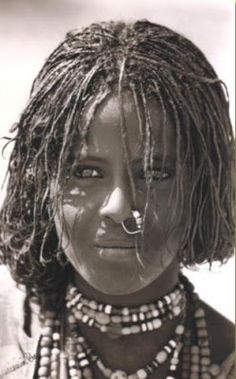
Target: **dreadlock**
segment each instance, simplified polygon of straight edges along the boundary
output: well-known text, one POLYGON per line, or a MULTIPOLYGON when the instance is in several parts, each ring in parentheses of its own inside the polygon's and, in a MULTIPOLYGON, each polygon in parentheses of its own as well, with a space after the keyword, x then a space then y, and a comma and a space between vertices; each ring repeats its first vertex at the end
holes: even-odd
MULTIPOLYGON (((128 87, 136 105, 144 149, 144 170, 152 166, 153 137, 147 102, 150 97, 156 97, 163 113, 163 142, 166 137, 166 114, 172 118, 176 133, 176 176, 172 196, 175 192, 176 202, 172 216, 173 225, 183 214, 185 206, 188 210, 185 230, 179 254, 180 261, 186 266, 218 260, 222 263, 232 255, 233 245, 233 183, 232 178, 233 156, 233 137, 229 114, 229 105, 226 89, 201 51, 190 40, 163 26, 143 20, 130 24, 115 22, 93 24, 88 27, 69 32, 64 40, 49 57, 34 82, 28 104, 15 128, 14 147, 10 158, 7 194, 0 215, 2 262, 9 265, 14 279, 25 286, 29 297, 36 297, 42 307, 60 307, 68 279, 72 272, 72 265, 64 264, 65 258, 54 224, 54 212, 50 195, 50 184, 52 179, 57 183, 58 193, 53 201, 60 201, 63 185, 68 174, 71 148, 75 139, 85 147, 90 124, 98 107, 114 90, 118 91, 122 111, 122 93, 128 87), (88 122, 81 124, 81 116, 86 106, 92 99, 93 105, 88 122), (184 189, 184 172, 187 167, 189 187, 184 189)), ((122 133, 125 149, 126 145, 125 118, 121 116, 122 133)), ((146 186, 151 186, 148 178, 146 186)))

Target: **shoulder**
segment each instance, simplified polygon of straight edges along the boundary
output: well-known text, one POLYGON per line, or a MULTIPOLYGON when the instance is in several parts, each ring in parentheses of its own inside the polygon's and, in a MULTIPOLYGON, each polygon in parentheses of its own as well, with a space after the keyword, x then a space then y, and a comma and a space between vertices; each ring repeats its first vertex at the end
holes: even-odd
POLYGON ((201 307, 205 310, 207 326, 208 327, 209 339, 210 344, 212 353, 212 361, 217 364, 220 364, 231 355, 235 348, 235 341, 234 336, 235 331, 234 324, 227 319, 211 307, 205 303, 201 301, 201 307))

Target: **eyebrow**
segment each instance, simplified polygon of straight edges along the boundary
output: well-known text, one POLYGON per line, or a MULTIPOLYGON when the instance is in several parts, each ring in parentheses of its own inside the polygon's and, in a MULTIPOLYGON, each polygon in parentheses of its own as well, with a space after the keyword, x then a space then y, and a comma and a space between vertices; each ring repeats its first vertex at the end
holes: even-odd
MULTIPOLYGON (((155 153, 153 156, 153 161, 160 162, 174 163, 176 160, 176 156, 174 155, 166 154, 164 158, 164 154, 160 153, 155 153)), ((143 161, 143 158, 138 158, 133 161, 136 163, 138 163, 143 161)))
MULTIPOLYGON (((75 162, 80 163, 86 162, 87 161, 95 163, 106 163, 107 161, 108 160, 104 157, 102 157, 94 155, 89 155, 87 156, 75 159, 75 162)), ((173 164, 176 160, 176 156, 168 154, 167 153, 164 160, 164 154, 160 153, 156 152, 153 157, 153 161, 160 163, 164 162, 173 164)), ((134 159, 130 162, 133 164, 139 164, 139 163, 143 164, 143 158, 141 158, 139 157, 134 159)))

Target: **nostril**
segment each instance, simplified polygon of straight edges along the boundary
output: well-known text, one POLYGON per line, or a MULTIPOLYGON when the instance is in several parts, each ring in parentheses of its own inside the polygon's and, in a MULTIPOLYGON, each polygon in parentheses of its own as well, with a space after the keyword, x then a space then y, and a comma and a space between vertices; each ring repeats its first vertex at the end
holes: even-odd
POLYGON ((100 210, 100 215, 112 218, 114 221, 119 223, 128 218, 131 216, 131 205, 127 197, 121 189, 122 188, 116 187, 113 191, 105 200, 100 210))

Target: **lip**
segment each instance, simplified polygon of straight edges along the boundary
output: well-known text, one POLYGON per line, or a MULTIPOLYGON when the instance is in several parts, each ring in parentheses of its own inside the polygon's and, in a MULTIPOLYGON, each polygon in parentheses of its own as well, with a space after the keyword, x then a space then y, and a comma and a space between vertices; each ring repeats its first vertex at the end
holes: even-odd
POLYGON ((94 247, 98 249, 98 254, 101 259, 112 263, 120 263, 128 261, 133 260, 136 255, 135 253, 136 249, 136 247, 132 244, 128 243, 124 241, 111 241, 107 242, 103 242, 96 243, 95 242, 94 247))
POLYGON ((118 240, 112 240, 100 241, 96 241, 94 244, 95 247, 107 249, 135 249, 135 245, 129 241, 120 239, 118 240))

